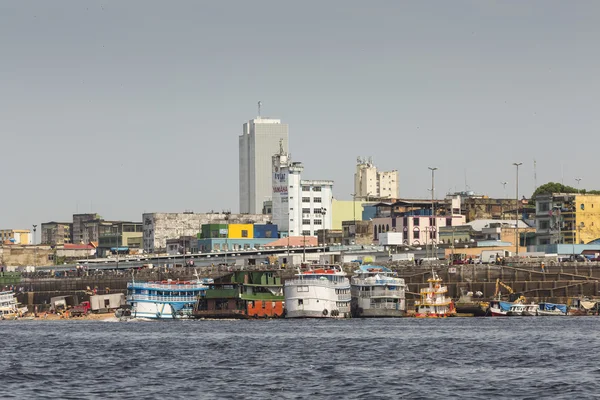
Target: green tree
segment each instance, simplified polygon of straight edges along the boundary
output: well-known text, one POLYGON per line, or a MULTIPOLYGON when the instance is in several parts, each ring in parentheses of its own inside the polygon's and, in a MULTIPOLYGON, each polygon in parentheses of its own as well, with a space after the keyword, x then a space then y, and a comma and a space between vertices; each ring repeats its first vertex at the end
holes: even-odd
MULTIPOLYGON (((554 182, 549 182, 540 186, 536 189, 532 195, 531 199, 535 201, 535 196, 544 194, 561 193, 577 193, 578 189, 573 187, 554 182)), ((600 194, 600 190, 591 190, 581 189, 578 193, 585 194, 600 194)))

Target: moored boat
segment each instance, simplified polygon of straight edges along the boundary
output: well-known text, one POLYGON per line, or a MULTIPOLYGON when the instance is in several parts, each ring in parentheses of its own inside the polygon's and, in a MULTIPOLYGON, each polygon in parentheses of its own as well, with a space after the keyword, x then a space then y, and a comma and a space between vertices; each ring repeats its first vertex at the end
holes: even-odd
POLYGON ((357 317, 401 317, 405 315, 406 311, 405 291, 406 285, 404 279, 398 277, 397 274, 390 269, 382 266, 362 265, 355 273, 351 280, 351 291, 352 299, 351 304, 352 316, 357 317))
POLYGON ((15 293, 11 291, 2 291, 0 294, 0 319, 6 320, 7 319, 15 319, 21 317, 27 313, 28 311, 27 307, 20 307, 16 297, 15 293))
POLYGON ((341 318, 350 317, 350 305, 351 299, 350 282, 339 266, 327 265, 322 266, 312 265, 305 271, 299 271, 294 278, 286 281, 284 286, 285 308, 285 318, 341 318))
POLYGON ((542 303, 538 303, 537 316, 563 316, 567 315, 567 306, 564 304, 542 303))
POLYGON ((196 304, 198 297, 203 296, 208 287, 205 283, 198 279, 194 281, 174 281, 170 279, 165 281, 145 282, 128 282, 127 287, 128 291, 127 302, 131 307, 131 317, 136 318, 161 319, 176 319, 191 318, 194 306, 196 304))
MULTIPOLYGON (((471 314, 474 316, 486 316, 490 305, 488 302, 473 299, 473 292, 461 290, 461 295, 455 304, 456 312, 459 314, 471 314)), ((479 291, 476 295, 480 296, 483 294, 479 291)))
POLYGON ((439 277, 436 272, 432 270, 432 276, 427 280, 428 284, 428 287, 420 289, 420 300, 415 301, 416 310, 415 317, 420 318, 442 318, 455 315, 456 313, 452 300, 448 297, 446 295, 448 291, 447 287, 442 285, 442 281, 439 277))
POLYGON ((538 305, 534 303, 528 304, 516 303, 511 305, 507 313, 507 316, 536 316, 537 314, 538 305))

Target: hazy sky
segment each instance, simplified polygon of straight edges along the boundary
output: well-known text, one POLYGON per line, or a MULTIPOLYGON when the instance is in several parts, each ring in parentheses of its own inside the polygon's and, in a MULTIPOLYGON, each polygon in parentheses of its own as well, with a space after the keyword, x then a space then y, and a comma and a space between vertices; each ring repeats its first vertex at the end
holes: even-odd
POLYGON ((436 194, 465 189, 465 176, 469 189, 492 196, 504 196, 502 181, 507 181, 508 197, 515 195, 515 161, 521 161, 520 192, 529 196, 534 188, 533 160, 537 160, 537 182, 560 181, 575 186, 575 177, 582 177, 581 187, 600 189, 598 119, 600 1, 527 1, 302 1, 192 1, 162 2, 145 0, 121 2, 41 1, 0 2, 0 159, 3 174, 0 189, 0 228, 29 228, 31 224, 54 220, 71 220, 71 213, 94 211, 109 219, 141 220, 141 213, 238 209, 238 138, 244 122, 256 115, 256 102, 262 100, 264 115, 280 118, 290 125, 290 150, 294 159, 305 163, 305 179, 334 179, 334 197, 350 199, 357 156, 372 156, 378 168, 400 170, 401 197, 430 197, 430 166, 436 166, 436 194))

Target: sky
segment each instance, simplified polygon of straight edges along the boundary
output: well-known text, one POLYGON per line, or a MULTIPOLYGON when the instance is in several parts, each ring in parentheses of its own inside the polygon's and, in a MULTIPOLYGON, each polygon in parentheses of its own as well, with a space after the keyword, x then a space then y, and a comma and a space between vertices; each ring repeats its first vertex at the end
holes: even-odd
POLYGON ((333 179, 335 199, 350 199, 357 156, 372 157, 379 170, 399 170, 401 198, 430 198, 431 173, 427 167, 438 167, 435 177, 436 197, 466 189, 494 197, 515 197, 516 162, 523 162, 519 170, 519 193, 529 196, 537 185, 552 181, 576 186, 575 177, 581 177, 581 188, 600 189, 599 160, 593 149, 600 144, 597 95, 600 91, 599 2, 529 1, 340 1, 126 1, 87 2, 57 1, 0 2, 0 158, 2 177, 0 188, 0 229, 21 229, 49 221, 70 221, 72 214, 94 211, 111 220, 141 220, 141 213, 224 210, 238 211, 238 140, 244 122, 257 116, 257 101, 262 101, 262 115, 279 118, 290 126, 290 151, 294 160, 304 162, 304 179, 333 179))

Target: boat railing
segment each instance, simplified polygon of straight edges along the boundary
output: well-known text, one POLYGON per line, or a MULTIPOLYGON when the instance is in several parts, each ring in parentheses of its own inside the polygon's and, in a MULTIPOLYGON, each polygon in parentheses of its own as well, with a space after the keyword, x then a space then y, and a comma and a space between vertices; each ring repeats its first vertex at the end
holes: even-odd
POLYGON ((415 301, 415 306, 422 305, 446 305, 452 302, 450 298, 440 298, 438 299, 431 299, 419 300, 415 301))
POLYGON ((338 300, 351 300, 351 294, 349 293, 341 293, 336 296, 338 296, 338 300))
POLYGON ((132 288, 134 287, 142 289, 151 289, 174 290, 178 291, 183 290, 194 290, 207 288, 206 285, 200 284, 173 284, 151 283, 132 283, 128 283, 128 288, 132 288))
POLYGON ((429 288, 429 287, 420 289, 420 293, 424 294, 429 293, 446 293, 448 290, 447 286, 441 286, 441 287, 437 289, 433 288, 429 288))
POLYGON ((404 293, 405 293, 404 289, 391 290, 386 290, 363 291, 358 291, 357 297, 361 298, 382 297, 404 297, 404 293))
POLYGON ((359 285, 368 286, 373 285, 373 286, 377 285, 401 286, 405 286, 405 280, 401 278, 388 279, 374 280, 357 278, 353 278, 352 284, 359 285))
POLYGON ((335 281, 316 279, 290 279, 285 282, 285 286, 296 285, 305 285, 326 287, 345 288, 350 288, 350 284, 349 281, 335 281))
POLYGON ((144 295, 136 294, 127 296, 127 300, 132 301, 138 301, 142 300, 149 301, 154 301, 167 303, 170 302, 193 302, 197 301, 197 296, 166 296, 144 295))
POLYGON ((400 305, 399 303, 389 302, 384 302, 380 303, 373 303, 368 307, 371 309, 400 309, 400 305))

